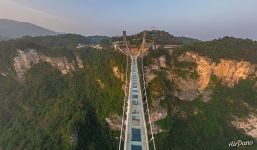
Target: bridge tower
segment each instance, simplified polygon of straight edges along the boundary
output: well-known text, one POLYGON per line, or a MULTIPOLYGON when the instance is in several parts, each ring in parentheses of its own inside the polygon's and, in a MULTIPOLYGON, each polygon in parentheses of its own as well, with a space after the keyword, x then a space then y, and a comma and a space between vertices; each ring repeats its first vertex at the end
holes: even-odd
POLYGON ((126 55, 129 55, 129 49, 127 41, 127 39, 126 35, 127 37, 126 32, 124 29, 123 34, 123 41, 126 49, 126 53, 125 51, 126 55))
POLYGON ((145 46, 146 44, 146 31, 144 31, 143 34, 143 39, 142 46, 145 46))
POLYGON ((126 43, 126 31, 123 31, 123 42, 126 43))
POLYGON ((149 47, 146 41, 146 37, 147 33, 145 30, 143 33, 143 40, 141 46, 139 50, 140 53, 144 53, 149 50, 149 47))

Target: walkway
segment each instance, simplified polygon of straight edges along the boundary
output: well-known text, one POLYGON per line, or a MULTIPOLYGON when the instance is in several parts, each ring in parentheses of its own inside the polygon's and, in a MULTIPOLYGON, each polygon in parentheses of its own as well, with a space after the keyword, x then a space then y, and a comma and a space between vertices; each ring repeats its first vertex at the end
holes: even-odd
POLYGON ((149 150, 148 144, 148 140, 147 131, 145 120, 144 110, 143 106, 141 89, 140 84, 139 75, 137 63, 137 56, 131 56, 132 61, 131 62, 131 67, 130 82, 128 100, 127 118, 126 122, 128 123, 126 127, 125 138, 124 150, 149 150))

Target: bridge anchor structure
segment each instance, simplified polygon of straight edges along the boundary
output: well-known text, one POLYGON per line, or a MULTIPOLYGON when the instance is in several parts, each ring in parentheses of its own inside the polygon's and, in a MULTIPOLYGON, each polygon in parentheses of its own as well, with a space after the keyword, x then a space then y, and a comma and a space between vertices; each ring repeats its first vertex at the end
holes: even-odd
POLYGON ((147 94, 145 80, 144 76, 143 57, 143 53, 146 45, 145 38, 145 32, 143 35, 143 42, 141 46, 137 52, 133 51, 133 52, 130 51, 126 39, 126 32, 123 32, 123 40, 125 44, 126 49, 125 53, 127 56, 127 69, 126 73, 128 73, 128 57, 131 60, 129 84, 128 84, 126 76, 126 87, 123 107, 122 122, 120 136, 119 146, 119 150, 147 150, 151 149, 156 150, 154 137, 153 135, 152 124, 150 116, 150 112, 148 104, 147 94), (141 65, 142 71, 142 82, 140 82, 140 72, 138 68, 138 58, 142 57, 141 65))

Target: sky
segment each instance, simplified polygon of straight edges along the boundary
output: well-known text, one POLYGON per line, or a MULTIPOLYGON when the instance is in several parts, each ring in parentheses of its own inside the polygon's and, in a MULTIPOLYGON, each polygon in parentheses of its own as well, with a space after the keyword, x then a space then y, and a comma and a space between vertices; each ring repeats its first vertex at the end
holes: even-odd
POLYGON ((10 19, 19 21, 28 22, 59 32, 76 33, 81 34, 86 36, 91 35, 105 35, 110 36, 121 35, 123 30, 126 30, 128 34, 132 34, 146 30, 164 30, 176 36, 182 36, 191 37, 203 40, 210 40, 227 36, 232 36, 257 40, 257 0, 158 0, 73 0, 0 0, 0 19, 10 19))

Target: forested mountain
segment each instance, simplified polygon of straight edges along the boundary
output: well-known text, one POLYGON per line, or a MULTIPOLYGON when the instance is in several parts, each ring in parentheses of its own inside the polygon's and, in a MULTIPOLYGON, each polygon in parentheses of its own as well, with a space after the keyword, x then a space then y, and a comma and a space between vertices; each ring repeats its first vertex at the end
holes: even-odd
POLYGON ((107 36, 87 36, 87 38, 88 38, 90 43, 93 44, 99 44, 104 40, 111 40, 111 38, 107 36))
MULTIPOLYGON (((101 50, 90 48, 76 48, 78 44, 91 44, 98 39, 72 34, 66 34, 57 36, 25 37, 19 39, 0 42, 0 149, 68 149, 107 150, 117 149, 119 132, 111 127, 107 119, 111 116, 121 116, 124 91, 124 79, 126 64, 126 57, 121 53, 110 48, 110 44, 101 50)), ((151 50, 144 57, 144 64, 146 68, 147 91, 151 114, 154 118, 156 146, 158 150, 181 149, 195 149, 199 150, 212 149, 228 149, 228 143, 235 140, 256 141, 257 107, 257 86, 256 41, 238 39, 229 37, 207 42, 192 40, 174 41, 174 37, 162 31, 148 32, 148 41, 154 38, 160 43, 167 44, 185 44, 180 48, 151 50)), ((249 149, 257 149, 256 145, 252 145, 249 149)), ((115 125, 120 126, 119 118, 115 125)), ((140 37, 141 33, 135 36, 140 37)))
MULTIPOLYGON (((153 42, 153 41, 158 44, 162 45, 173 44, 178 45, 195 42, 199 41, 199 40, 191 38, 185 37, 176 37, 167 32, 163 31, 155 30, 150 31, 146 30, 147 31, 142 32, 132 35, 128 36, 127 39, 132 44, 140 45, 142 42, 143 33, 146 32, 146 41, 149 42, 153 42)), ((122 37, 113 37, 113 40, 122 40, 122 37)))
MULTIPOLYGON (((24 22, 20 22, 12 20, 4 19, 0 19, 0 37, 5 37, 3 40, 17 38, 19 38, 23 36, 35 36, 52 35, 56 35, 57 33, 41 27, 33 24, 24 22)), ((1 38, 0 39, 1 41, 1 38)))
MULTIPOLYGON (((124 56, 112 50, 76 49, 78 43, 85 42, 86 38, 76 35, 62 35, 58 36, 36 37, 23 37, 25 38, 0 43, 1 68, 0 83, 0 149, 100 149, 115 149, 117 142, 104 120, 110 113, 120 113, 123 99, 122 82, 113 75, 112 67, 117 66, 123 73, 124 63, 124 56), (24 50, 22 58, 27 59, 30 57, 32 67, 27 70, 24 75, 25 80, 19 81, 17 77, 13 62, 14 57, 17 57, 17 49, 24 50), (68 58, 69 62, 76 61, 76 56, 83 61, 83 68, 78 68, 67 74, 62 74, 54 64, 54 58, 68 58), (36 63, 32 60, 38 57, 47 57, 47 62, 40 61, 36 63), (36 52, 25 49, 34 49, 39 55, 33 54, 36 52)), ((56 59, 60 65, 62 59, 56 59)), ((23 60, 18 60, 23 66, 23 60)))
MULTIPOLYGON (((229 37, 207 42, 198 42, 185 45, 181 48, 170 50, 161 49, 149 52, 145 57, 144 63, 147 67, 148 96, 152 110, 152 115, 157 117, 155 124, 161 128, 156 128, 159 133, 156 137, 157 145, 158 149, 166 150, 177 149, 194 149, 201 150, 234 149, 228 145, 232 141, 251 141, 256 144, 257 139, 256 133, 257 133, 257 76, 257 45, 256 41, 246 40, 229 37)), ((254 144, 244 148, 249 149, 257 149, 256 145, 254 144)))
POLYGON ((211 41, 203 42, 196 42, 189 44, 185 45, 183 49, 187 50, 191 49, 190 50, 198 53, 202 55, 206 56, 215 60, 218 60, 219 58, 223 58, 239 60, 244 60, 253 62, 257 63, 257 41, 255 41, 248 39, 243 39, 231 37, 224 37, 224 38, 211 41))

